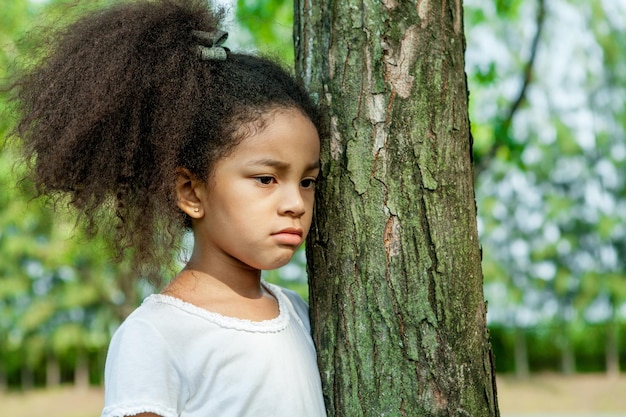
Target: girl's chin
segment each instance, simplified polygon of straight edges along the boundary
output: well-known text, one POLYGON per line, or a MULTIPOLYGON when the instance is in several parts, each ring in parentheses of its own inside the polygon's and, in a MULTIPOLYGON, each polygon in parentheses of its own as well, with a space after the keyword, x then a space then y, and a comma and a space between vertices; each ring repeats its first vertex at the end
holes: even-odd
POLYGON ((279 258, 274 260, 273 262, 269 262, 263 265, 262 266, 262 267, 257 269, 268 271, 278 269, 286 265, 290 262, 293 257, 293 253, 295 253, 295 249, 292 254, 288 256, 279 258))

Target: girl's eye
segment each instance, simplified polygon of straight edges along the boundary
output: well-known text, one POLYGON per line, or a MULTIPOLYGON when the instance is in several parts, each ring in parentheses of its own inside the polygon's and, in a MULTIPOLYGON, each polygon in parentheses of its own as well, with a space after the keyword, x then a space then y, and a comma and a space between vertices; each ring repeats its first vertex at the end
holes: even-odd
POLYGON ((263 185, 269 185, 273 183, 274 179, 273 177, 269 176, 261 176, 253 178, 260 184, 263 185))
POLYGON ((316 182, 315 179, 305 179, 301 181, 301 186, 306 189, 312 188, 314 187, 316 182))

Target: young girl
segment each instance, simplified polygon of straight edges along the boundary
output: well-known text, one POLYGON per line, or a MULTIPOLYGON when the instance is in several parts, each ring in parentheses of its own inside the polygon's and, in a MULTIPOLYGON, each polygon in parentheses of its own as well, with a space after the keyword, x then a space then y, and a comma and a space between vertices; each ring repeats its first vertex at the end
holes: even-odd
POLYGON ((47 56, 17 82, 16 97, 20 117, 17 132, 32 164, 34 179, 41 193, 67 196, 91 228, 111 233, 118 252, 130 256, 139 273, 156 275, 180 247, 178 243, 186 227, 193 230, 194 249, 185 267, 159 293, 148 297, 117 331, 110 345, 105 372, 105 405, 102 416, 325 416, 325 411, 306 305, 295 293, 261 281, 260 271, 285 265, 305 239, 311 223, 320 146, 318 113, 305 92, 281 67, 263 58, 231 52, 222 46, 226 35, 218 30, 219 16, 199 0, 140 0, 88 14, 67 28, 53 43, 47 56))

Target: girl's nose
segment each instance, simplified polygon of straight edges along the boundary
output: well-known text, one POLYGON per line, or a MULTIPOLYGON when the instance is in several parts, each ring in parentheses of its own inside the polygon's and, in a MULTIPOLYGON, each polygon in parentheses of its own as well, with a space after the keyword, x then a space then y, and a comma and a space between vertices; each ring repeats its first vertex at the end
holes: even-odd
POLYGON ((287 187, 284 192, 281 198, 280 206, 279 210, 281 214, 290 215, 297 217, 302 216, 306 211, 306 203, 299 185, 299 183, 297 187, 287 187))

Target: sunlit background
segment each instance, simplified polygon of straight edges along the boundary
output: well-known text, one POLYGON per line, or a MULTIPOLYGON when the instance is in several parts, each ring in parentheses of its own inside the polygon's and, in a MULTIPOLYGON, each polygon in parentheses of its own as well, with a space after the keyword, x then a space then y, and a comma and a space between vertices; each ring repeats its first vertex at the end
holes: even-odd
MULTIPOLYGON (((587 392, 594 391, 579 378, 586 376, 601 377, 623 391, 626 387, 619 370, 626 364, 626 105, 626 0, 465 0, 466 59, 476 171, 476 194, 490 332, 503 396, 512 386, 544 374, 569 376, 587 392)), ((139 282, 126 265, 115 265, 102 241, 86 241, 80 230, 75 229, 72 215, 31 198, 27 184, 17 187, 20 170, 11 147, 4 147, 0 156, 0 392, 12 393, 61 386, 100 387, 108 340, 118 324, 153 289, 139 282)), ((256 50, 279 58, 288 66, 294 61, 291 37, 292 3, 288 0, 243 0, 222 3, 227 8, 230 49, 256 50)), ((27 63, 29 47, 40 26, 75 12, 74 0, 0 0, 0 79, 16 65, 27 63)), ((265 277, 307 295, 304 251, 289 265, 265 277)), ((626 412, 626 398, 603 389, 606 410, 584 410, 592 414, 626 412)), ((0 144, 7 138, 12 121, 7 95, 0 95, 0 144)), ((572 408, 553 408, 549 398, 557 398, 553 391, 542 408, 555 412, 572 408)), ((89 7, 107 1, 83 0, 80 4, 89 7)), ((504 416, 526 410, 503 410, 504 416)), ((520 390, 521 401, 529 401, 520 390)))

